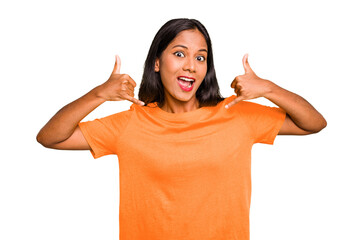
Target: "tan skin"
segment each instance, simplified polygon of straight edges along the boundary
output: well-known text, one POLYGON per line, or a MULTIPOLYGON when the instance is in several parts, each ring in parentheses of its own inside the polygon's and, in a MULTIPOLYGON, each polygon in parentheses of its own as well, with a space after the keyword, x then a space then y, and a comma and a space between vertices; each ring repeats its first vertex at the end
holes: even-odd
POLYGON ((281 135, 305 135, 319 132, 326 127, 327 123, 323 116, 308 102, 305 99, 298 95, 282 88, 278 86, 274 83, 268 80, 258 77, 251 68, 248 62, 248 55, 246 54, 243 58, 243 65, 245 72, 245 74, 237 76, 233 81, 231 85, 238 97, 228 104, 228 108, 241 101, 262 97, 266 98, 284 110, 287 114, 286 118, 278 134, 281 135))
MULTIPOLYGON (((162 110, 173 113, 192 111, 199 108, 199 103, 195 96, 196 91, 200 85, 206 73, 206 66, 207 48, 205 39, 198 30, 184 30, 166 48, 154 67, 154 71, 160 72, 165 90, 165 103, 162 107, 162 110), (189 93, 178 87, 177 79, 178 75, 196 78, 194 87, 189 93)), ((111 75, 106 82, 96 87, 83 96, 67 105, 58 111, 40 131, 37 136, 37 141, 47 148, 70 150, 87 150, 91 149, 78 126, 79 122, 97 107, 106 101, 118 101, 127 100, 139 105, 144 103, 133 97, 136 83, 128 74, 120 74, 121 59, 116 55, 115 65, 111 75)), ((237 95, 236 99, 228 104, 229 108, 240 101, 263 97, 268 99, 286 111, 287 115, 284 123, 279 131, 279 135, 304 135, 318 132, 326 126, 326 121, 320 113, 303 98, 278 86, 272 82, 258 77, 250 67, 246 54, 243 59, 245 74, 235 77, 231 85, 237 95)))
POLYGON ((155 71, 159 72, 164 86, 165 100, 164 106, 160 107, 165 111, 175 113, 191 111, 199 108, 199 103, 196 97, 196 92, 206 75, 207 71, 207 44, 202 34, 197 30, 187 30, 179 33, 161 54, 160 58, 156 58, 155 71), (188 92, 181 89, 177 80, 178 76, 183 76, 193 78, 195 79, 192 90, 188 92))
POLYGON ((108 80, 101 85, 96 87, 83 96, 67 105, 58 111, 40 131, 37 136, 37 141, 46 147, 55 149, 70 150, 89 150, 91 149, 77 124, 86 116, 101 104, 107 101, 116 101, 127 100, 139 105, 144 105, 144 103, 134 97, 134 88, 136 87, 136 83, 128 74, 120 74, 120 70, 121 62, 119 56, 116 56, 116 62, 112 73, 108 80))

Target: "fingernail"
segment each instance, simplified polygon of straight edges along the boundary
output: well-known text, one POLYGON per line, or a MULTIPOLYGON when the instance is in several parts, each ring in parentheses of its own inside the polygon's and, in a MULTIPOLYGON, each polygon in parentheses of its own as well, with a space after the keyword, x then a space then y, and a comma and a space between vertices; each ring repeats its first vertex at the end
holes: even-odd
POLYGON ((146 104, 143 102, 141 102, 140 105, 144 106, 146 104))

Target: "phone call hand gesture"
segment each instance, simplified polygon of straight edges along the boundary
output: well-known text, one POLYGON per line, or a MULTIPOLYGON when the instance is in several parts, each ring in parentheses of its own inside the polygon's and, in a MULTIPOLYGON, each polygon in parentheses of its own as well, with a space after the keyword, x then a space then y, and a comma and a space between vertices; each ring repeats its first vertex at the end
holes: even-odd
POLYGON ((144 102, 134 98, 134 88, 136 87, 136 83, 129 75, 125 74, 120 74, 121 61, 119 56, 116 54, 116 60, 114 68, 112 73, 109 78, 106 82, 99 86, 99 92, 100 90, 99 96, 107 101, 116 101, 127 100, 139 105, 144 105, 144 102))
POLYGON ((260 97, 264 97, 269 90, 269 85, 270 81, 261 78, 257 76, 250 66, 248 60, 248 54, 245 54, 242 60, 244 69, 245 70, 245 74, 235 77, 231 84, 231 88, 234 88, 234 92, 237 94, 237 98, 236 98, 224 107, 228 108, 243 100, 247 100, 254 99, 260 97))

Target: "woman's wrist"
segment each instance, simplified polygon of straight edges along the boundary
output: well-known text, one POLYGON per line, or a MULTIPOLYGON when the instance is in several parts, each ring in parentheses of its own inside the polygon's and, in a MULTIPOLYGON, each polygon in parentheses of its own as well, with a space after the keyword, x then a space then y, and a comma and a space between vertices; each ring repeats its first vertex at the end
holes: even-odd
POLYGON ((271 100, 268 98, 272 98, 271 97, 276 91, 279 87, 278 85, 277 85, 271 81, 266 79, 262 79, 265 80, 265 86, 264 90, 265 89, 263 97, 269 99, 267 100, 271 100))
POLYGON ((102 88, 103 88, 102 85, 100 85, 91 90, 88 94, 93 98, 97 100, 102 103, 107 101, 107 100, 103 93, 102 88))

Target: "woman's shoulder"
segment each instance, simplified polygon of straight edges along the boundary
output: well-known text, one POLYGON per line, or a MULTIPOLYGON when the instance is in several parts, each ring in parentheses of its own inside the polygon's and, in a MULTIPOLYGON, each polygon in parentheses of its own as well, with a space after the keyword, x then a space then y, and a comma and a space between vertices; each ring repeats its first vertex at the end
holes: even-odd
MULTIPOLYGON (((237 103, 228 109, 240 109, 238 108, 245 109, 250 109, 258 107, 264 105, 261 105, 257 103, 252 102, 244 100, 237 103)), ((232 95, 224 99, 224 104, 227 104, 231 102, 237 98, 237 96, 236 95, 232 95)))
MULTIPOLYGON (((272 111, 277 110, 280 108, 265 105, 258 103, 246 100, 244 100, 237 103, 228 109, 228 110, 233 111, 244 113, 263 113, 267 111, 272 111)), ((228 97, 224 100, 225 102, 226 105, 238 97, 235 95, 231 95, 233 96, 228 97)))
POLYGON ((130 119, 132 114, 134 111, 135 110, 130 107, 129 109, 125 109, 125 110, 114 113, 111 114, 101 118, 96 119, 99 120, 100 120, 104 122, 115 122, 124 121, 130 119))

